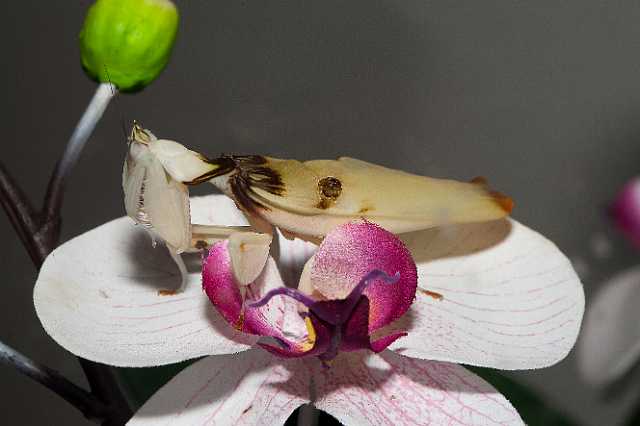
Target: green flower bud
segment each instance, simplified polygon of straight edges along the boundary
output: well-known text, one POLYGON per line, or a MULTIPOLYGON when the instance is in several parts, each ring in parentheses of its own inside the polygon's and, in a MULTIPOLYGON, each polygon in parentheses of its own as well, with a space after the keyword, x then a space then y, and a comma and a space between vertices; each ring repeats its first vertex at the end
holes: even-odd
POLYGON ((176 36, 179 18, 177 8, 170 0, 97 0, 89 9, 79 36, 82 66, 89 77, 100 82, 110 82, 116 85, 120 91, 133 91, 141 89, 155 79, 167 64, 176 36))

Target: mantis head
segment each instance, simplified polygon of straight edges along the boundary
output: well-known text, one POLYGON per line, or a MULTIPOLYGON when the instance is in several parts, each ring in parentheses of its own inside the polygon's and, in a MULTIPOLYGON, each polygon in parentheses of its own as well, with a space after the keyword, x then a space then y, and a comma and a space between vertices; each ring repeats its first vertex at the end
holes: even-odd
MULTIPOLYGON (((246 231, 246 227, 211 226, 192 224, 191 220, 188 184, 198 183, 220 172, 225 173, 216 162, 212 161, 174 141, 156 138, 150 131, 135 123, 129 138, 129 144, 123 170, 123 183, 125 207, 128 216, 150 233, 154 246, 158 240, 163 241, 182 274, 182 288, 185 284, 187 273, 186 268, 179 254, 186 251, 193 251, 220 239, 224 239, 238 232, 238 239, 257 238, 261 241, 260 247, 266 247, 258 257, 258 262, 265 263, 271 236, 261 237, 246 231)), ((248 279, 240 270, 239 279, 242 283, 248 279)))

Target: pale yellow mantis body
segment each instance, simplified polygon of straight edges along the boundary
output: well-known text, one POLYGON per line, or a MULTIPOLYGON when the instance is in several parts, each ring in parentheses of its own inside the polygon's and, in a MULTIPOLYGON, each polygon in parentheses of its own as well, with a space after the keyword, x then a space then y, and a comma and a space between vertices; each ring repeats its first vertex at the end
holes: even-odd
MULTIPOLYGON (((286 236, 318 241, 337 225, 360 219, 371 221, 396 234, 450 224, 480 222, 498 219, 508 215, 513 206, 510 198, 489 189, 483 178, 465 182, 420 176, 350 158, 306 161, 286 160, 256 155, 246 156, 226 156, 210 159, 176 142, 160 139, 136 124, 133 129, 123 175, 126 208, 128 215, 165 241, 174 258, 179 263, 178 253, 205 245, 209 241, 230 236, 241 229, 191 225, 187 185, 199 184, 208 181, 234 200, 254 227, 246 230, 271 234, 274 225, 286 236)), ((257 250, 252 257, 266 260, 267 252, 257 250)), ((255 235, 244 235, 243 240, 257 241, 255 235)), ((241 281, 251 278, 250 274, 241 281)))

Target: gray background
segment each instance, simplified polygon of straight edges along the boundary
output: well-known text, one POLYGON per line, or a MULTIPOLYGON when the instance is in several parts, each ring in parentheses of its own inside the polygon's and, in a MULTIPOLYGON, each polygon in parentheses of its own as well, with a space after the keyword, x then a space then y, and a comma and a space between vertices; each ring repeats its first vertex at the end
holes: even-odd
MULTIPOLYGON (((467 179, 481 174, 518 202, 513 216, 548 236, 581 265, 587 295, 593 294, 602 278, 637 261, 637 255, 606 221, 603 208, 624 181, 640 172, 640 6, 635 2, 569 1, 564 2, 452 1, 285 1, 194 0, 178 2, 183 18, 171 65, 153 85, 136 96, 121 96, 111 105, 73 175, 63 212, 65 240, 123 213, 120 178, 124 148, 122 121, 137 119, 162 137, 173 138, 213 156, 221 152, 260 153, 303 159, 351 156, 422 174, 467 179), (611 244, 609 256, 593 252, 594 240, 611 244)), ((4 61, 0 71, 4 88, 0 101, 2 133, 1 158, 35 201, 41 200, 50 171, 95 87, 80 71, 76 38, 89 1, 24 1, 4 3, 0 40, 4 61)), ((36 273, 6 219, 0 215, 0 284, 1 288, 0 339, 81 381, 81 374, 74 358, 47 338, 35 317, 30 295, 36 273)), ((578 379, 573 356, 551 369, 513 374, 520 381, 533 384, 549 401, 587 425, 614 424, 638 395, 635 390, 604 401, 578 379)), ((39 386, 4 367, 0 369, 0 424, 86 424, 76 411, 39 386)))

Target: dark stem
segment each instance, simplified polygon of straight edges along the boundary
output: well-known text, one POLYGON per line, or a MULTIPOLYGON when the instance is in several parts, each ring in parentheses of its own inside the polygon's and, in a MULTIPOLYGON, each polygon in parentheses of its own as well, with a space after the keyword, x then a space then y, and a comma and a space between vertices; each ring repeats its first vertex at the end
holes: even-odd
POLYGON ((77 125, 66 146, 65 151, 60 160, 57 164, 48 186, 43 209, 43 217, 49 219, 58 216, 61 209, 65 187, 70 173, 76 164, 87 141, 104 112, 110 101, 117 93, 117 89, 111 83, 100 83, 95 93, 77 125))
POLYGON ((104 416, 101 424, 104 426, 118 426, 123 425, 134 415, 121 390, 113 369, 106 365, 97 363, 78 357, 78 360, 89 383, 93 395, 97 396, 100 400, 108 403, 108 414, 104 416))
POLYGON ((40 253, 39 246, 35 244, 32 237, 37 231, 36 217, 33 209, 29 201, 23 192, 16 183, 2 163, 0 163, 0 202, 8 217, 12 225, 26 249, 34 264, 39 264, 39 259, 43 258, 44 253, 40 253))
MULTIPOLYGON (((55 170, 49 183, 42 213, 36 213, 23 192, 4 167, 0 164, 0 201, 10 220, 37 269, 39 269, 47 256, 59 243, 61 220, 60 214, 65 186, 68 176, 76 163, 83 148, 110 100, 117 92, 111 84, 101 83, 81 119, 77 125, 55 170)), ((101 402, 100 412, 86 411, 96 409, 98 405, 76 405, 86 417, 101 421, 104 426, 124 425, 131 417, 132 412, 123 395, 111 368, 105 365, 78 358, 84 373, 91 387, 91 396, 101 402)), ((39 366, 40 370, 48 372, 47 380, 49 385, 45 384, 34 375, 23 372, 57 393, 58 389, 66 389, 71 382, 47 367, 39 366)), ((37 365, 20 354, 24 366, 35 366, 37 365)), ((67 401, 71 402, 65 395, 61 394, 67 401)))
POLYGON ((297 426, 317 426, 319 423, 319 419, 320 411, 311 404, 306 404, 301 406, 298 412, 297 426))
POLYGON ((108 409, 101 401, 85 390, 73 383, 57 372, 45 366, 35 362, 0 341, 0 362, 13 367, 21 373, 33 379, 54 392, 81 411, 86 417, 92 420, 98 420, 103 419, 108 409))

